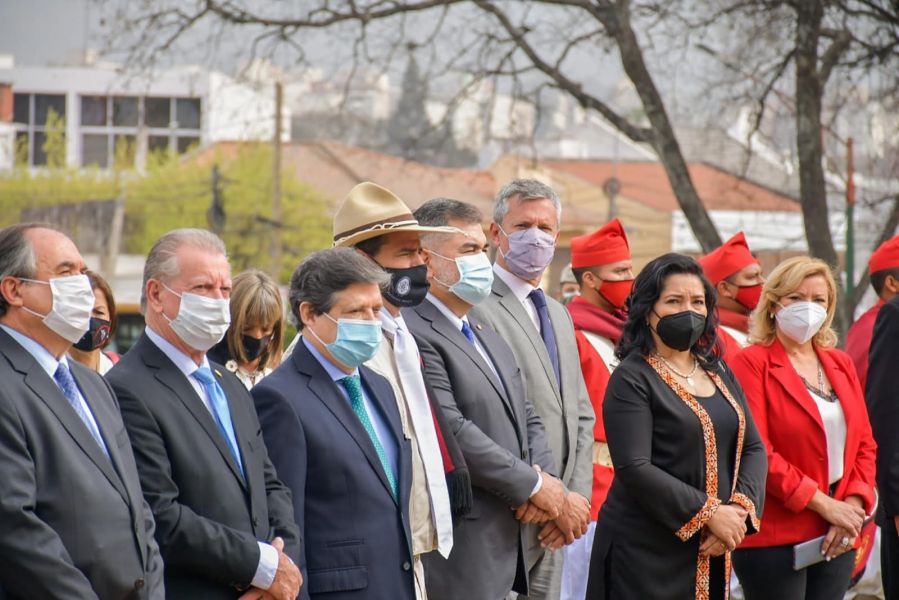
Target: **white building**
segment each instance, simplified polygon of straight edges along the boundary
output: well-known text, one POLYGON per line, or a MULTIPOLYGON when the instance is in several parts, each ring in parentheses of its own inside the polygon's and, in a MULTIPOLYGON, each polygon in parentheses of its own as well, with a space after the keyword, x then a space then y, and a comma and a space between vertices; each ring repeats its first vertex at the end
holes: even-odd
MULTIPOLYGON (((30 167, 39 167, 48 163, 44 145, 47 138, 47 122, 51 112, 64 119, 67 166, 111 168, 117 156, 142 167, 149 152, 161 150, 182 153, 193 147, 221 141, 272 140, 275 127, 274 86, 249 86, 221 73, 194 67, 183 67, 151 74, 128 73, 116 65, 98 64, 85 66, 15 67, 10 57, 0 60, 0 82, 12 87, 14 106, 12 120, 17 146, 30 167)), ((290 110, 282 109, 282 141, 290 140, 290 110)), ((12 164, 0 150, 0 169, 9 169, 12 164)))

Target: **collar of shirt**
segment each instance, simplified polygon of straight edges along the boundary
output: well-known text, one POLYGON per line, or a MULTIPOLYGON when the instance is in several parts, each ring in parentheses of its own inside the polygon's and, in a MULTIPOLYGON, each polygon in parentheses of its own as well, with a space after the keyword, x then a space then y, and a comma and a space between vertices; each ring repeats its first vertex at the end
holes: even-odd
POLYGON ((151 328, 148 325, 145 330, 149 339, 167 356, 186 377, 191 378, 194 372, 201 367, 205 367, 209 368, 209 361, 204 354, 201 365, 198 366, 193 359, 165 339, 151 328))
POLYGON ((0 327, 6 332, 28 352, 48 375, 53 378, 60 363, 68 365, 67 359, 65 353, 58 361, 46 348, 36 341, 24 334, 5 325, 0 325, 0 327))
POLYGON ((332 379, 332 380, 336 382, 346 377, 358 374, 358 369, 354 369, 352 373, 346 373, 328 359, 312 344, 302 335, 302 342, 312 354, 314 358, 318 361, 332 379))
POLYGON ((460 318, 441 301, 435 296, 429 293, 428 292, 426 299, 432 303, 452 324, 457 331, 461 331, 463 322, 467 322, 467 317, 460 318))
POLYGON ((529 283, 519 278, 495 262, 493 268, 495 275, 499 277, 510 289, 516 298, 521 302, 528 300, 528 295, 536 288, 529 283))

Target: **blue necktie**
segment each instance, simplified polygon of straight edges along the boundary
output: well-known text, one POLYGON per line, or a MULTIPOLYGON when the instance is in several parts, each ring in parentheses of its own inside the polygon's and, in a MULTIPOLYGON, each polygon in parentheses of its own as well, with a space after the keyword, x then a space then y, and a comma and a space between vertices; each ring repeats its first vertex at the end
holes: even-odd
POLYGON ((109 458, 109 453, 96 424, 87 414, 87 408, 81 401, 80 395, 75 381, 66 363, 60 362, 54 374, 54 380, 71 406, 82 421, 105 455, 109 458))
POLYGON ((560 369, 557 344, 551 322, 549 317, 546 300, 543 292, 540 288, 536 288, 528 296, 531 300, 536 308, 540 324, 541 336, 546 347, 553 369, 557 383, 561 389, 560 369))
POLYGON ((241 475, 245 477, 227 400, 223 390, 208 367, 200 367, 192 374, 204 387, 213 409, 213 414, 220 431, 224 437, 241 475))
POLYGON ((470 327, 469 323, 463 320, 462 323, 461 330, 462 332, 471 344, 471 345, 476 347, 475 337, 471 328, 470 327))
POLYGON ((365 408, 361 384, 361 379, 359 375, 350 375, 339 380, 347 392, 349 397, 352 409, 362 424, 372 443, 384 470, 391 488, 394 497, 398 497, 398 488, 395 475, 383 447, 365 408))

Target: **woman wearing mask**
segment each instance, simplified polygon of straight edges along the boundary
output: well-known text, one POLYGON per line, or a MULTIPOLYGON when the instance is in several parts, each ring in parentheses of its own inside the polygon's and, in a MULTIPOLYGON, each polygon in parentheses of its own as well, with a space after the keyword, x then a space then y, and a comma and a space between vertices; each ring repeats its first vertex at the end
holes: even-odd
POLYGON ((112 291, 108 283, 98 273, 91 271, 86 271, 95 298, 88 331, 69 349, 69 356, 74 360, 96 371, 102 375, 108 372, 119 359, 118 355, 104 350, 112 340, 117 327, 117 316, 116 307, 112 291))
POLYGON ((768 451, 767 498, 760 534, 746 541, 734 555, 734 564, 748 600, 782 599, 787 600, 836 600, 844 597, 852 571, 858 536, 864 520, 874 507, 875 447, 863 395, 853 364, 847 354, 834 348, 838 338, 830 327, 836 308, 836 287, 830 268, 820 260, 798 256, 781 263, 767 278, 758 307, 751 319, 750 346, 738 354, 731 366, 743 388, 768 451), (822 562, 794 570, 794 545, 825 536, 815 549, 822 562))
POLYGON ((748 533, 756 533, 762 506, 766 466, 764 445, 758 435, 739 385, 712 351, 716 343, 715 294, 695 259, 677 254, 667 254, 650 262, 637 277, 628 304, 628 317, 615 355, 622 361, 611 375, 603 403, 603 415, 615 477, 598 521, 591 560, 587 599, 641 600, 725 598, 729 579, 730 553, 748 533))
POLYGON ((284 321, 282 299, 277 285, 269 275, 259 270, 249 270, 238 275, 233 279, 230 300, 231 323, 223 339, 208 352, 209 359, 223 365, 237 376, 249 390, 281 363, 284 321))

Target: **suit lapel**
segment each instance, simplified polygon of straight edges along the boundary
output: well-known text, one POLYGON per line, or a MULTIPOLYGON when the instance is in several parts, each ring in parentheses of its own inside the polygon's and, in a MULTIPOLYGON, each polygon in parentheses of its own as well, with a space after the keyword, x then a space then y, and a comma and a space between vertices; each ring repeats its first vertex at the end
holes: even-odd
POLYGON ((198 422, 214 444, 234 475, 245 488, 246 483, 235 463, 230 450, 213 416, 187 378, 169 358, 148 338, 144 338, 143 358, 146 365, 155 371, 155 376, 158 381, 170 389, 198 422))
POLYGON ((530 342, 543 367, 547 377, 551 383, 557 400, 561 405, 562 400, 556 376, 545 345, 536 327, 522 304, 501 278, 495 277, 493 287, 493 293, 499 297, 499 303, 510 315, 516 322, 530 342))
MULTIPOLYGON (((56 417, 73 440, 98 468, 129 505, 129 496, 121 479, 110 461, 92 436, 84 423, 69 403, 57 385, 28 352, 4 332, 0 330, 0 339, 3 343, 4 350, 14 368, 25 376, 24 382, 56 417)), ((86 399, 91 388, 85 386, 76 378, 78 385, 86 399)), ((108 435, 104 435, 104 441, 112 454, 115 443, 108 442, 108 435)), ((103 432, 103 424, 94 410, 95 419, 103 432)))
POLYGON ((393 498, 393 492, 379 457, 369 436, 351 407, 349 402, 338 387, 338 383, 333 381, 330 376, 306 347, 301 340, 295 348, 292 359, 297 370, 307 377, 309 390, 334 416, 352 438, 363 453, 370 466, 374 470, 390 496, 393 498))
MULTIPOLYGON (((250 424, 246 420, 246 407, 240 405, 240 394, 245 391, 243 384, 237 381, 242 389, 235 389, 235 378, 226 379, 223 374, 223 367, 211 363, 210 366, 225 394, 228 404, 235 436, 244 468, 242 477, 229 449, 228 455, 229 463, 235 473, 248 489, 252 489, 251 474, 257 471, 248 467, 248 459, 250 452, 246 441, 257 433, 251 430, 250 424)), ((219 437, 222 437, 219 431, 219 437)))
POLYGON ((772 345, 771 361, 772 365, 771 373, 785 389, 785 396, 799 404, 819 426, 823 431, 823 425, 818 408, 799 375, 790 363, 785 350, 779 341, 775 339, 772 345))

